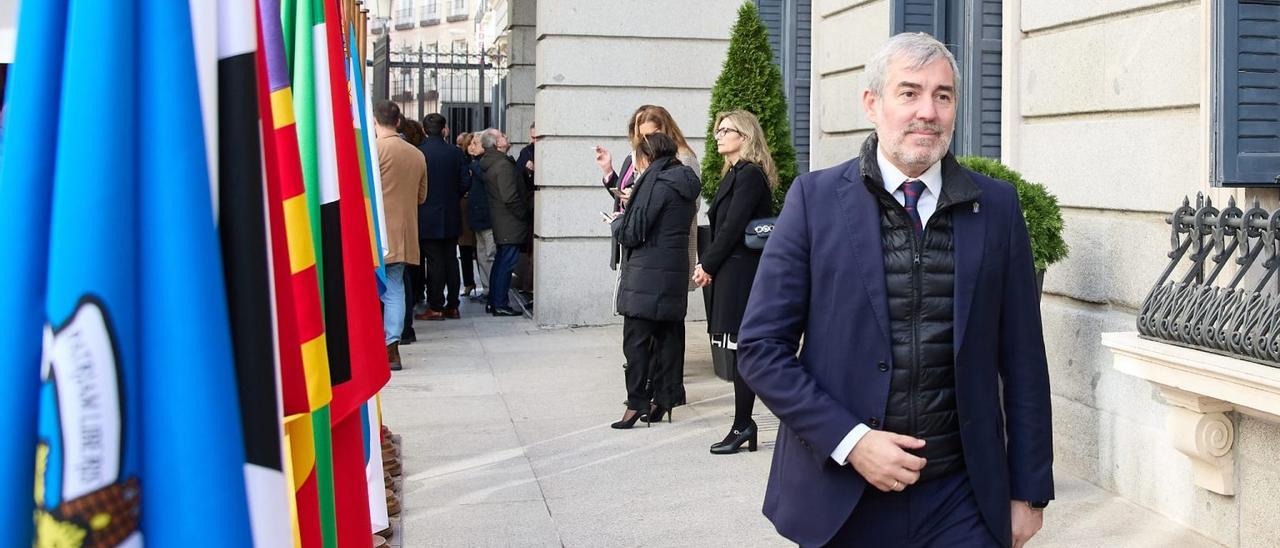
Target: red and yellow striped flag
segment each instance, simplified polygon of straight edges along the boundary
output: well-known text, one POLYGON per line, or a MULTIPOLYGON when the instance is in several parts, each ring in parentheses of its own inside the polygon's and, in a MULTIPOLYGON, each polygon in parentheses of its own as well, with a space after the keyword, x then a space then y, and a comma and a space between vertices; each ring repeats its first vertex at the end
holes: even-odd
POLYGON ((312 226, 301 169, 290 80, 284 55, 279 0, 259 0, 259 36, 258 62, 259 82, 258 94, 264 124, 268 129, 263 145, 266 166, 275 276, 286 445, 288 449, 290 482, 295 493, 292 511, 295 546, 317 547, 336 542, 330 517, 328 534, 322 516, 333 512, 329 403, 332 399, 327 350, 312 226))

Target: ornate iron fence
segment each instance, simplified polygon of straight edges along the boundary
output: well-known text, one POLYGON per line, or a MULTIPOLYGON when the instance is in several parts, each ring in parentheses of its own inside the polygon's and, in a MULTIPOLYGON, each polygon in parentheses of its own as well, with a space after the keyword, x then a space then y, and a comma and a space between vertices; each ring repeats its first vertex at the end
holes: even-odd
POLYGON ((1193 208, 1188 198, 1166 220, 1171 226, 1169 263, 1145 299, 1138 317, 1138 330, 1143 337, 1280 367, 1280 296, 1268 287, 1280 268, 1280 250, 1277 237, 1280 233, 1280 210, 1268 213, 1256 200, 1248 210, 1240 209, 1232 197, 1221 211, 1200 193, 1193 208), (1228 272, 1228 264, 1236 267, 1228 272))
POLYGON ((497 85, 506 74, 505 58, 467 44, 451 43, 434 45, 428 48, 420 44, 415 48, 406 44, 387 51, 385 65, 374 65, 380 70, 384 70, 389 89, 385 98, 397 102, 406 116, 419 121, 427 113, 439 112, 448 119, 450 128, 456 133, 478 131, 487 127, 498 127, 498 121, 504 119, 505 104, 500 101, 497 85))

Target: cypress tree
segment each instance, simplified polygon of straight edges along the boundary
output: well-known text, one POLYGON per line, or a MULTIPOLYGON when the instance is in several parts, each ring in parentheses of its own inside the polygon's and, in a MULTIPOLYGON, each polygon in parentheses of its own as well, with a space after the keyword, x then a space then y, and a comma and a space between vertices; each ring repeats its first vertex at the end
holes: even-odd
POLYGON ((779 176, 779 186, 774 191, 774 211, 780 210, 785 194, 796 174, 795 152, 791 140, 786 100, 780 68, 775 62, 768 41, 768 32, 753 2, 745 2, 739 10, 737 20, 732 28, 729 46, 722 71, 713 87, 702 167, 703 194, 709 201, 713 199, 720 181, 723 159, 718 153, 714 135, 716 114, 732 110, 746 110, 756 115, 761 124, 779 176))

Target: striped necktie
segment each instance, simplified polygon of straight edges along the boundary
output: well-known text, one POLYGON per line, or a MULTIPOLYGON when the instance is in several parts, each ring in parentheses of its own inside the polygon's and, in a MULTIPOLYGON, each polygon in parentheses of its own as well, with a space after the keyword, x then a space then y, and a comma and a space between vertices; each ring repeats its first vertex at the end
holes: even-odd
POLYGON ((911 220, 917 236, 921 235, 923 231, 922 221, 917 207, 919 199, 925 187, 925 183, 917 179, 907 179, 901 186, 905 196, 904 206, 911 220))

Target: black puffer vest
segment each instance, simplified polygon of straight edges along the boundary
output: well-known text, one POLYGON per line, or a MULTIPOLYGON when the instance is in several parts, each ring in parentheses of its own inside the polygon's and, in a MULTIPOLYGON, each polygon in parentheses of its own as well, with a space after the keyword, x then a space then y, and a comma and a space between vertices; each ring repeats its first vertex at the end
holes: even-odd
MULTIPOLYGON (((951 207, 969 207, 979 191, 949 153, 943 160, 943 189, 935 211, 926 224, 922 238, 915 235, 905 208, 886 190, 875 161, 863 162, 864 180, 879 203, 882 248, 884 260, 893 364, 883 430, 927 440, 924 448, 913 453, 928 460, 920 481, 936 478, 965 468, 956 401, 953 339, 955 270, 951 207)), ((863 158, 876 158, 875 148, 864 150, 863 158)), ((875 147, 874 138, 867 140, 875 147)))

